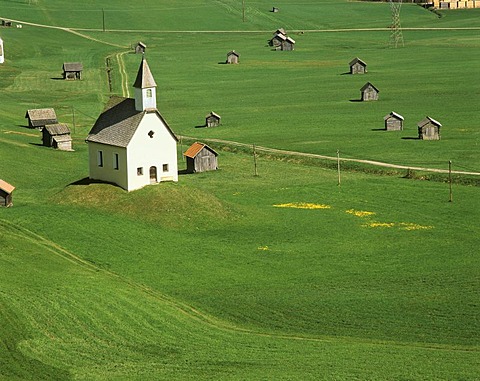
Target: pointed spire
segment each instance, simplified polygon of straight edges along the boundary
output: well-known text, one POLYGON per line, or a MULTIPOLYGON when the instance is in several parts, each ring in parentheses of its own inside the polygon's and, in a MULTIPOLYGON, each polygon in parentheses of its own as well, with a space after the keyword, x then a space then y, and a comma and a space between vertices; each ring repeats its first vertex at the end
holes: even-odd
POLYGON ((142 89, 155 87, 157 86, 146 60, 143 55, 141 64, 135 81, 133 87, 136 88, 142 89))

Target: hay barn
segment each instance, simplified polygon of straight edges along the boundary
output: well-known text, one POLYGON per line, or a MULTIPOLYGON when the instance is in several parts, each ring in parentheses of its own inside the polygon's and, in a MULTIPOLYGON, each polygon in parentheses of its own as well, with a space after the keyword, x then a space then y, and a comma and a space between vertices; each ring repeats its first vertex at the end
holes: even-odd
POLYGON ((229 64, 238 64, 239 62, 239 53, 238 53, 234 50, 233 50, 229 52, 228 51, 227 56, 226 63, 229 64))
POLYGON ((392 111, 384 117, 384 120, 385 130, 390 131, 399 131, 403 130, 404 117, 401 115, 392 111))
POLYGON ((206 119, 205 123, 206 127, 216 127, 220 125, 221 117, 221 116, 212 111, 208 114, 207 114, 205 119, 206 119))
POLYGON ((42 139, 43 145, 48 147, 52 147, 56 149, 70 151, 72 150, 72 139, 70 130, 66 124, 49 124, 44 127, 42 131, 42 139))
POLYGON ((218 169, 218 153, 211 148, 205 144, 196 142, 190 146, 184 154, 186 158, 187 168, 187 172, 190 173, 210 171, 218 169))
POLYGON ((28 119, 28 126, 31 128, 35 128, 42 129, 48 124, 57 124, 58 122, 56 114, 53 108, 45 108, 41 109, 33 109, 27 110, 25 117, 28 119))
POLYGON ((440 127, 443 127, 439 122, 432 118, 427 116, 426 118, 421 121, 417 124, 418 128, 418 138, 422 140, 440 140, 440 127))
POLYGON ((374 85, 369 82, 368 82, 360 89, 361 93, 361 101, 374 101, 378 100, 378 95, 379 91, 374 85))
POLYGON ((367 65, 364 61, 357 57, 356 57, 349 63, 350 69, 350 74, 365 74, 367 71, 367 65))
POLYGON ((81 80, 82 73, 83 69, 83 67, 82 63, 78 62, 71 62, 69 63, 64 63, 63 66, 63 78, 66 80, 77 80, 75 79, 81 80))
POLYGON ((136 46, 135 47, 135 53, 138 54, 144 54, 146 49, 146 45, 142 42, 138 42, 136 46))
POLYGON ((295 40, 290 37, 286 37, 286 38, 281 44, 281 50, 284 51, 293 51, 295 47, 295 40))
POLYGON ((9 207, 13 205, 12 192, 14 191, 15 187, 5 181, 0 179, 0 206, 5 207, 9 207))

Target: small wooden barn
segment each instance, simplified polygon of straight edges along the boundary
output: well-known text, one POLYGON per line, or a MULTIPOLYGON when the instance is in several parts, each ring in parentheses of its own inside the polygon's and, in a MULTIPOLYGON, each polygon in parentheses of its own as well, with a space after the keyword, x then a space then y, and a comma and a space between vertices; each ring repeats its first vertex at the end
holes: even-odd
POLYGON ((384 117, 385 130, 390 131, 399 131, 403 130, 404 117, 401 115, 392 111, 384 117))
POLYGON ((12 25, 12 21, 7 19, 2 19, 1 22, 1 26, 6 27, 11 27, 12 25))
POLYGON ((287 39, 286 35, 280 32, 276 32, 278 33, 275 33, 271 40, 269 40, 269 45, 275 47, 281 47, 283 42, 287 39))
POLYGON ((146 45, 142 42, 141 41, 137 43, 135 47, 135 53, 138 54, 144 54, 146 49, 146 45))
POLYGON ((63 78, 66 80, 77 80, 75 79, 81 80, 82 72, 83 71, 83 67, 82 63, 78 62, 67 62, 63 64, 63 78))
POLYGON ((365 74, 367 71, 367 65, 364 61, 357 57, 356 57, 349 63, 350 69, 350 74, 365 74))
POLYGON ((440 127, 442 126, 439 122, 432 118, 427 116, 426 118, 421 121, 417 124, 418 128, 418 138, 422 140, 440 140, 440 127))
POLYGON ((53 108, 44 108, 42 109, 33 109, 27 110, 25 117, 28 119, 28 124, 30 128, 34 128, 43 129, 46 125, 51 124, 57 124, 58 122, 56 114, 53 108))
POLYGON ((280 12, 279 11, 279 8, 275 7, 273 7, 271 11, 271 12, 276 13, 280 12))
POLYGON ((12 193, 15 188, 15 187, 5 181, 1 179, 0 180, 0 206, 3 207, 9 207, 13 205, 12 197, 12 193))
POLYGON ((70 130, 66 124, 49 124, 44 127, 42 131, 42 139, 43 145, 48 147, 52 147, 56 149, 70 151, 72 150, 72 139, 70 130))
POLYGON ((239 53, 238 53, 234 50, 233 50, 229 52, 228 51, 227 56, 226 63, 229 64, 238 64, 239 62, 239 53))
POLYGON ((360 89, 361 93, 361 100, 364 101, 369 101, 378 100, 378 95, 379 91, 374 85, 369 82, 368 82, 360 89))
POLYGON ((218 169, 218 153, 211 148, 205 144, 196 142, 190 146, 184 154, 186 158, 187 168, 187 173, 201 172, 214 170, 218 169))
POLYGON ((286 38, 281 44, 281 50, 284 51, 293 51, 295 47, 295 40, 290 37, 286 37, 286 38))
POLYGON ((206 115, 206 121, 205 123, 206 127, 215 127, 220 125, 221 118, 220 116, 213 111, 206 115))

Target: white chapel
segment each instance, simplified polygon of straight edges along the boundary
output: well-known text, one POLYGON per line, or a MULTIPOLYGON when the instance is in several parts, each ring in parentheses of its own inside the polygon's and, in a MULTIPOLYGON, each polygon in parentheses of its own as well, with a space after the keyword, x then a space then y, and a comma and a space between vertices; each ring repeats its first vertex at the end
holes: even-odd
POLYGON ((3 41, 0 37, 0 63, 4 63, 4 50, 3 41))
POLYGON ((135 98, 112 96, 91 130, 87 138, 89 157, 89 175, 91 179, 114 183, 128 191, 132 191, 148 185, 166 181, 178 181, 177 146, 178 139, 168 125, 156 107, 156 84, 146 60, 143 58, 134 84, 135 98))

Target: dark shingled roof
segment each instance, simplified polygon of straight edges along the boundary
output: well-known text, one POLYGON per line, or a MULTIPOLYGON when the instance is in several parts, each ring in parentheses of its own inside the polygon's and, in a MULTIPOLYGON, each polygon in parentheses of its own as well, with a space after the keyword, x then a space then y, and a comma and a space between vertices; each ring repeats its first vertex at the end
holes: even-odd
POLYGON ((54 124, 58 123, 57 117, 55 112, 53 108, 45 108, 43 109, 33 109, 27 110, 25 117, 29 119, 33 127, 44 126, 47 124, 54 124))
POLYGON ((149 67, 147 62, 145 58, 142 58, 142 62, 141 64, 135 81, 133 87, 142 89, 151 87, 155 87, 157 86, 149 67))
POLYGON ((351 66, 357 63, 359 63, 363 66, 366 66, 367 65, 366 62, 357 57, 353 59, 349 64, 349 66, 351 66))
POLYGON ((83 71, 83 67, 82 63, 78 62, 67 62, 63 64, 63 71, 70 72, 76 72, 83 71))
POLYGON ((51 135, 65 135, 70 134, 70 131, 67 125, 65 124, 48 124, 50 125, 45 125, 45 130, 51 135))
POLYGON ((100 115, 91 130, 86 140, 88 142, 93 142, 121 147, 126 147, 129 143, 145 114, 154 112, 163 122, 174 139, 178 141, 175 135, 159 112, 157 110, 139 111, 135 110, 135 100, 131 98, 112 96, 107 104, 105 109, 100 115))
POLYGON ((379 91, 374 85, 369 82, 368 82, 359 90, 363 92, 364 91, 369 87, 371 87, 378 93, 379 91))
POLYGON ((422 127, 429 123, 432 123, 437 126, 440 127, 442 126, 441 123, 432 118, 428 116, 426 118, 421 121, 417 124, 418 127, 422 127))

